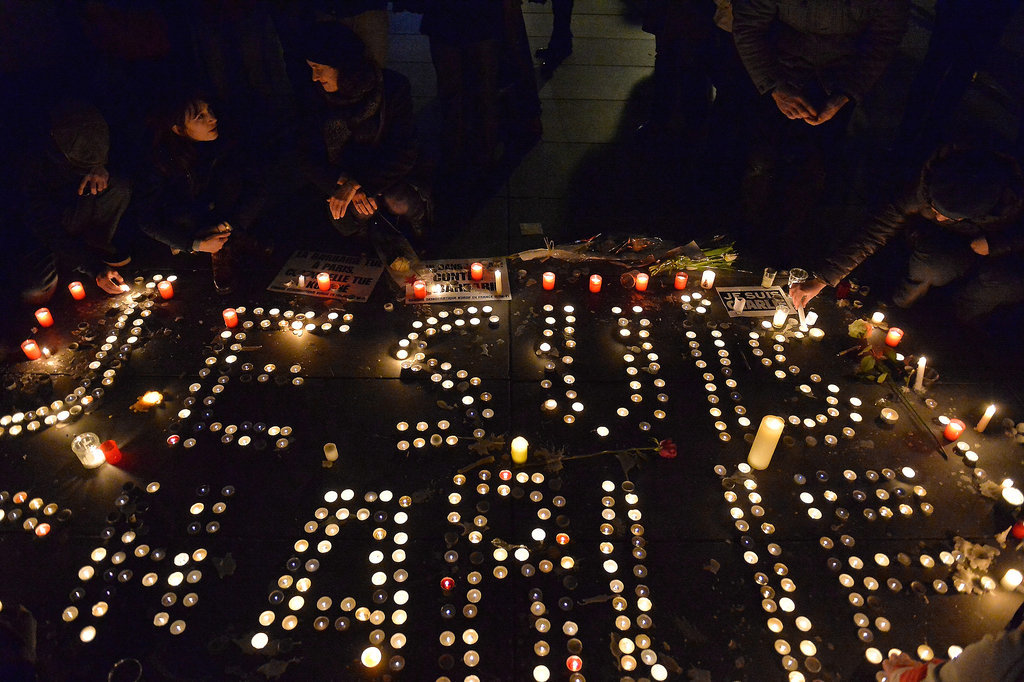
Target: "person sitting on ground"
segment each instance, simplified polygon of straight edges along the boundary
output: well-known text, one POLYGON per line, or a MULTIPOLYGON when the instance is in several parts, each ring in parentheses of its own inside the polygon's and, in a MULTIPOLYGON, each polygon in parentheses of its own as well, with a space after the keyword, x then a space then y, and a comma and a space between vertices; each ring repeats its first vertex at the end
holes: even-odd
POLYGON ((38 151, 27 161, 23 181, 22 221, 28 229, 28 244, 14 257, 17 283, 26 302, 39 303, 48 300, 57 288, 58 269, 78 271, 93 280, 107 294, 119 294, 127 288, 117 269, 129 264, 130 257, 115 236, 132 194, 126 179, 109 173, 106 169, 110 144, 110 130, 102 114, 92 105, 78 101, 67 101, 54 109, 50 118, 49 138, 43 151, 38 151))
POLYGON ((348 236, 364 231, 366 222, 382 208, 404 220, 415 236, 421 237, 431 201, 421 170, 410 84, 406 77, 388 69, 381 69, 368 56, 364 45, 352 31, 343 25, 331 22, 315 25, 306 47, 306 58, 317 93, 306 127, 306 148, 303 156, 305 174, 326 200, 334 226, 342 234, 348 236))
POLYGON ((158 108, 151 121, 154 131, 151 167, 146 177, 140 182, 137 194, 138 223, 145 234, 170 247, 173 253, 210 253, 213 263, 214 283, 219 293, 230 291, 232 274, 226 248, 234 234, 248 231, 259 216, 265 201, 261 179, 237 146, 221 138, 217 117, 204 97, 193 92, 180 92, 169 96, 158 108))
POLYGON ((958 279, 967 279, 954 305, 957 318, 963 322, 985 315, 998 306, 1024 301, 1024 232, 1021 222, 1024 217, 1024 175, 1012 157, 982 149, 947 146, 937 150, 925 164, 916 182, 899 198, 874 215, 868 223, 848 244, 825 259, 815 270, 815 277, 790 289, 794 304, 801 308, 827 285, 836 285, 898 232, 908 230, 913 250, 906 275, 891 298, 894 305, 908 308, 935 286, 944 286, 958 279))

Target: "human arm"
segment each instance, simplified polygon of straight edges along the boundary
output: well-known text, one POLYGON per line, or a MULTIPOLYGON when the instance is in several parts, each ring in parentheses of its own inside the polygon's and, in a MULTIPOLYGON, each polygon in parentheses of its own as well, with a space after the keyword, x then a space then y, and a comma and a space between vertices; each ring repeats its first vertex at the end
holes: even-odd
POLYGON ((114 295, 122 293, 128 289, 128 288, 120 274, 114 269, 107 267, 95 276, 95 282, 100 289, 109 294, 114 295))
POLYGON ((372 151, 372 159, 359 172, 360 187, 368 197, 375 197, 388 188, 409 175, 415 167, 419 157, 415 123, 415 117, 410 84, 406 76, 385 69, 381 129, 379 142, 372 151))
POLYGON ((106 190, 109 182, 109 173, 103 165, 97 165, 90 169, 88 173, 83 177, 78 189, 78 196, 86 194, 96 195, 106 190))
POLYGON ((777 58, 770 39, 771 28, 778 14, 778 0, 737 0, 733 4, 733 37, 738 53, 745 68, 757 89, 762 94, 769 93, 780 85, 777 58))
POLYGON ((856 101, 861 101, 882 74, 892 59, 902 39, 907 27, 910 10, 910 0, 875 0, 870 8, 864 9, 869 21, 856 40, 854 52, 838 72, 832 91, 836 93, 844 93, 856 101))
POLYGON ((828 284, 824 281, 816 276, 803 282, 795 284, 789 287, 789 295, 795 307, 799 309, 803 309, 809 301, 815 297, 828 284))

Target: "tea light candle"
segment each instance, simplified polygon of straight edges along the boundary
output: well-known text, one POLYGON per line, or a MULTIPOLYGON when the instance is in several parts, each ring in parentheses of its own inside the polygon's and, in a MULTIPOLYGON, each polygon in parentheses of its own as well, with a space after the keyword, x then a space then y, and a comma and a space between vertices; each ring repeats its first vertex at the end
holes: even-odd
POLYGON ((326 272, 321 272, 317 274, 317 285, 320 290, 325 292, 330 290, 330 275, 326 272))
POLYGON ((35 317, 40 326, 45 327, 50 327, 54 324, 53 318, 48 308, 43 307, 35 311, 35 317))
POLYGON ((958 419, 951 419, 946 426, 943 434, 946 439, 952 442, 957 440, 965 428, 964 422, 958 419))
POLYGON ((809 336, 812 340, 819 341, 825 336, 824 332, 819 328, 811 328, 809 332, 809 336))
POLYGON ((555 286, 556 278, 555 273, 550 271, 543 273, 542 278, 542 288, 545 290, 553 290, 555 286))
POLYGON ((602 283, 602 279, 600 275, 595 274, 590 276, 589 283, 589 291, 592 293, 596 293, 600 292, 602 283))
POLYGON ((161 298, 165 300, 173 298, 174 293, 172 283, 166 280, 163 280, 158 283, 157 288, 161 298))
POLYGON ((804 324, 809 327, 813 327, 813 325, 817 322, 818 318, 818 314, 813 311, 808 311, 804 318, 804 324))
POLYGON ((899 417, 898 412, 894 409, 886 407, 881 410, 880 414, 881 418, 885 423, 890 425, 894 424, 898 421, 899 417))
POLYGON ((86 293, 83 285, 80 281, 77 281, 69 283, 68 288, 71 295, 74 300, 81 300, 85 298, 86 293))
POLYGON ((762 419, 748 455, 747 462, 754 469, 763 470, 767 468, 771 460, 785 424, 785 420, 780 417, 772 415, 766 415, 762 419))
POLYGON ((1011 568, 1004 575, 1000 581, 1003 587, 1008 590, 1013 591, 1019 587, 1024 580, 1024 576, 1019 570, 1011 568))
POLYGON ((686 288, 688 281, 688 273, 680 271, 675 274, 674 281, 674 286, 676 290, 682 290, 686 288))
POLYGON ((636 277, 635 286, 636 290, 643 292, 647 290, 649 281, 649 275, 645 273, 639 273, 636 277))
POLYGON ((516 436, 511 442, 511 457, 513 462, 520 465, 525 464, 527 460, 529 442, 523 436, 516 436))
POLYGON ((238 322, 238 316, 236 310, 232 308, 223 309, 223 318, 226 327, 233 328, 237 326, 238 322))
POLYGON ((1004 500, 1013 507, 1024 505, 1024 492, 1016 488, 1012 486, 1004 486, 1002 489, 1001 494, 1004 500))
POLYGON ((470 265, 470 276, 473 281, 479 281, 482 279, 484 268, 483 263, 475 262, 470 265))
POLYGON ((331 442, 327 442, 323 447, 324 454, 327 461, 332 462, 336 461, 339 456, 339 452, 336 444, 331 442))
POLYGON ((904 334, 903 330, 897 327, 893 327, 888 330, 885 339, 885 344, 891 347, 896 347, 900 342, 904 334))
POLYGON ((28 339, 22 342, 21 347, 24 353, 29 360, 34 360, 38 359, 42 356, 42 352, 36 341, 33 339, 28 339))
POLYGON ((707 290, 711 289, 714 285, 716 274, 713 270, 706 270, 702 273, 701 282, 701 287, 707 290))
POLYGON ((915 378, 914 391, 923 391, 923 383, 926 366, 926 357, 923 356, 919 358, 915 378))
POLYGON ((983 415, 974 429, 979 433, 984 432, 996 410, 996 406, 993 404, 987 407, 983 415))
POLYGON ((874 312, 871 317, 871 323, 877 325, 882 323, 885 317, 884 313, 880 312, 874 312))

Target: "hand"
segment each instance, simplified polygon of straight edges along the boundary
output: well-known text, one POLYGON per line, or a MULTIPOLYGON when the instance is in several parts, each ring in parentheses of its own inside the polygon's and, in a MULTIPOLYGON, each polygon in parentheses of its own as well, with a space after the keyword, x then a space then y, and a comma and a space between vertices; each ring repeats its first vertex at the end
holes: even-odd
POLYGON ((975 239, 969 244, 972 251, 979 255, 986 256, 990 254, 989 245, 985 237, 980 237, 975 239))
POLYGON ((101 193, 107 188, 109 180, 109 172, 102 166, 95 166, 83 178, 78 190, 78 196, 88 193, 94 195, 101 193))
POLYGON ((806 122, 811 125, 820 125, 832 119, 851 99, 845 95, 835 95, 826 102, 824 109, 820 112, 816 118, 812 119, 807 119, 806 122))
POLYGON ((127 286, 117 271, 108 268, 96 276, 95 282, 100 289, 109 294, 114 295, 122 293, 127 290, 127 286))
POLYGON ((913 659, 907 654, 902 652, 899 654, 891 654, 887 660, 883 661, 883 672, 888 675, 902 668, 919 666, 921 663, 913 659))
POLYGON ((328 199, 329 208, 334 219, 336 220, 344 217, 350 204, 361 186, 357 183, 351 181, 347 181, 338 185, 335 191, 328 199))
POLYGON ((801 283, 796 283, 789 288, 789 294, 796 308, 801 309, 812 299, 826 286, 825 282, 817 278, 813 278, 801 283))
POLYGON ((227 232, 222 230, 219 224, 215 231, 200 239, 200 240, 195 250, 199 252, 211 253, 216 253, 221 250, 231 235, 229 227, 227 232))
POLYGON ((779 85, 770 93, 779 109, 788 119, 798 119, 811 120, 816 119, 818 113, 810 103, 804 98, 803 94, 787 85, 779 85))
POLYGON ((372 216, 377 210, 377 205, 376 200, 372 197, 367 195, 361 191, 355 194, 352 201, 352 205, 360 216, 367 217, 372 216))

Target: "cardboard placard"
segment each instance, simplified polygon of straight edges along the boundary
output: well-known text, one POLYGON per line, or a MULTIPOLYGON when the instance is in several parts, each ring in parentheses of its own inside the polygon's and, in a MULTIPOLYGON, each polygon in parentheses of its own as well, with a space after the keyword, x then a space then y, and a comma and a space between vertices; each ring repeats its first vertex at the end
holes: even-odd
POLYGON ((770 317, 774 315, 777 306, 786 305, 790 314, 795 314, 795 309, 781 286, 765 288, 758 286, 749 286, 745 287, 720 287, 716 289, 730 317, 770 317), (736 300, 741 298, 746 301, 742 312, 737 313, 733 307, 736 300))
POLYGON ((479 259, 459 259, 424 261, 418 273, 426 286, 426 298, 415 298, 412 279, 406 282, 406 303, 463 302, 494 300, 511 300, 511 294, 506 257, 479 259), (484 267, 482 278, 479 282, 471 279, 470 267, 473 262, 480 262, 484 267), (499 292, 496 280, 499 276, 501 280, 499 292))
POLYGON ((361 302, 367 301, 384 268, 380 260, 375 257, 343 255, 312 251, 295 251, 266 289, 269 291, 305 295, 320 298, 361 302), (327 291, 322 291, 318 286, 317 275, 322 272, 329 273, 332 287, 327 291))

